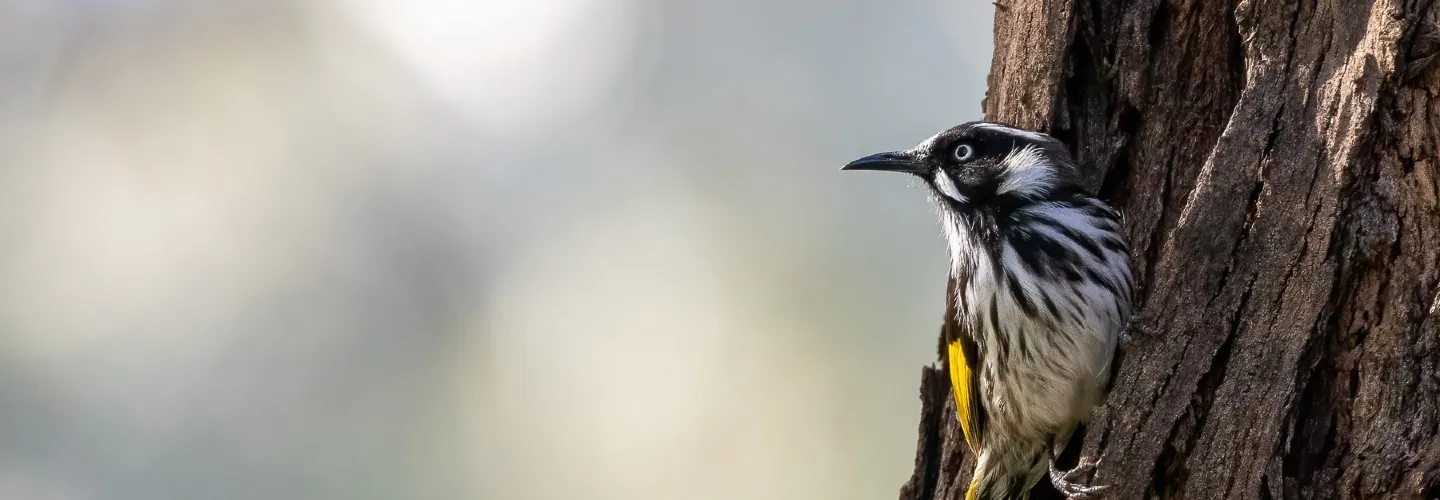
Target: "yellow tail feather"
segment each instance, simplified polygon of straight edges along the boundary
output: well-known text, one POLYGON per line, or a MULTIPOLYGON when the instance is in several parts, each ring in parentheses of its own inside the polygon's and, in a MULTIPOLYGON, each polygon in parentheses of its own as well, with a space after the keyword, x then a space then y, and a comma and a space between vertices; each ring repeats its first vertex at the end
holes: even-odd
POLYGON ((971 433, 976 431, 971 428, 973 420, 971 401, 971 370, 959 340, 948 343, 949 369, 954 392, 958 419, 960 423, 967 444, 974 450, 977 437, 971 433))

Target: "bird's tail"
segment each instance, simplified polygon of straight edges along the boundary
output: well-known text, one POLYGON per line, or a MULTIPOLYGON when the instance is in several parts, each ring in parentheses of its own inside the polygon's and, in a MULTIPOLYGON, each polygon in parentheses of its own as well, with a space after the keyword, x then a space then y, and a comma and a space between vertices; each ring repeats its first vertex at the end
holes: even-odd
POLYGON ((1007 443, 987 443, 980 453, 972 480, 965 500, 1010 500, 1023 499, 1048 470, 1049 451, 1046 443, 1022 442, 1011 442, 1007 443))

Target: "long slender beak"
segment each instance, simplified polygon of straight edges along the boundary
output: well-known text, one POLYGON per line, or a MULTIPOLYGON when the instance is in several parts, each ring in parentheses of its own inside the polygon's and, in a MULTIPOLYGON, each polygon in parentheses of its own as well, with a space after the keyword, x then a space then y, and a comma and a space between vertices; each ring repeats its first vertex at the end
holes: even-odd
POLYGON ((918 156, 908 151, 898 151, 874 154, 853 161, 843 166, 840 170, 869 170, 907 173, 919 175, 923 174, 928 170, 918 156))

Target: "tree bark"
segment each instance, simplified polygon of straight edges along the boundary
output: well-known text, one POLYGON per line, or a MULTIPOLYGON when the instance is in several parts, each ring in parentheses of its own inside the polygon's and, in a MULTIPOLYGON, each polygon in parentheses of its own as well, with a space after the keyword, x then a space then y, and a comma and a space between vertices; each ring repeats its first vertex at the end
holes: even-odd
MULTIPOLYGON (((1124 212, 1136 271, 1143 284, 1141 312, 1120 360, 1113 391, 1071 446, 1101 461, 1091 483, 1113 485, 1108 498, 1264 499, 1440 498, 1440 173, 1436 153, 1440 138, 1440 8, 1431 0, 1210 1, 1206 0, 1003 0, 996 7, 994 61, 983 106, 987 119, 1047 131, 1071 145, 1091 188, 1124 212)), ((926 368, 920 385, 923 405, 915 475, 901 490, 901 499, 963 499, 973 461, 963 447, 945 374, 926 368)), ((1055 492, 1037 490, 1035 498, 1056 498, 1055 492)))

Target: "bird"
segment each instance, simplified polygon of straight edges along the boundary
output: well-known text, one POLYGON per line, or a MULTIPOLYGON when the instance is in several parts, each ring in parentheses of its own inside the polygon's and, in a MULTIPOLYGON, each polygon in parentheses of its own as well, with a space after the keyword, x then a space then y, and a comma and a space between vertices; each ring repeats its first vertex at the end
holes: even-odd
POLYGON ((993 122, 973 121, 945 130, 906 150, 874 154, 850 162, 841 169, 899 172, 920 178, 939 216, 950 259, 942 357, 952 384, 957 416, 967 446, 977 458, 966 500, 1024 499, 1045 474, 1058 491, 1073 500, 1100 498, 1109 485, 1085 485, 1075 480, 1098 465, 1085 458, 1071 470, 1061 470, 1056 463, 1075 430, 1107 396, 1117 346, 1130 320, 1135 287, 1121 215, 1082 186, 1079 169, 1065 145, 1048 134, 993 122))

